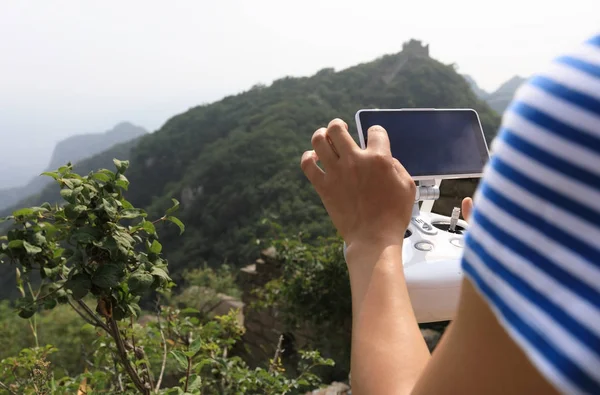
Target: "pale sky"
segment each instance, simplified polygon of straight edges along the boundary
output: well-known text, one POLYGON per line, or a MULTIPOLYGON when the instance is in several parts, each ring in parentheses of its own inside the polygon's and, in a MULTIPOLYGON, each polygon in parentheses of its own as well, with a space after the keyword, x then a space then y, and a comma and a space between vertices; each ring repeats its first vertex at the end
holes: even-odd
POLYGON ((555 55, 583 40, 600 29, 600 0, 543 1, 539 0, 506 0, 490 2, 469 0, 385 1, 378 0, 268 1, 253 0, 183 1, 58 1, 0 0, 0 188, 8 184, 3 174, 20 169, 34 175, 47 165, 54 143, 70 135, 105 131, 124 119, 155 131, 169 118, 196 105, 217 100, 223 97, 284 76, 308 76, 325 67, 341 69, 401 50, 402 43, 412 37, 430 44, 431 56, 445 63, 457 62, 460 72, 472 75, 483 89, 492 90, 515 74, 526 76, 542 66, 555 55))

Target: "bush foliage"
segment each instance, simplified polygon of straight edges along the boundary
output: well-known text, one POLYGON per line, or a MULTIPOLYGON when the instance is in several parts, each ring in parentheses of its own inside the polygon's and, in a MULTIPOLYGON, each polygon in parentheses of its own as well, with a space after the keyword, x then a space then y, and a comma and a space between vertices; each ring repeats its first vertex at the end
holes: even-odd
MULTIPOLYGON (((160 305, 154 316, 142 311, 138 302, 149 293, 161 294, 169 301, 174 284, 169 275, 167 260, 163 258, 156 227, 161 222, 173 223, 183 234, 184 224, 173 215, 180 205, 177 201, 159 218, 150 221, 146 212, 133 206, 123 195, 130 185, 125 173, 129 162, 114 160, 116 171, 103 169, 81 177, 69 165, 47 174, 59 184, 64 203, 21 209, 2 220, 12 222, 12 227, 0 245, 0 260, 16 267, 17 284, 21 297, 15 303, 16 313, 26 321, 33 344, 0 361, 0 388, 12 394, 89 393, 119 393, 210 394, 233 393, 278 394, 299 393, 320 385, 320 378, 310 371, 317 366, 334 364, 315 351, 302 352, 297 375, 291 377, 281 363, 280 347, 265 367, 250 368, 233 350, 244 331, 233 310, 228 315, 211 318, 198 309, 160 305), (58 362, 62 366, 52 366, 52 359, 59 351, 54 345, 43 343, 41 324, 55 334, 54 341, 66 333, 74 333, 61 344, 67 351, 58 362), (54 328, 48 317, 54 318, 65 327, 54 328), (80 322, 79 326, 71 322, 76 315, 80 322)), ((213 291, 235 293, 237 289, 226 267, 216 271, 206 268, 186 273, 187 282, 213 291)), ((8 338, 20 339, 23 327, 5 322, 0 328, 8 338)))

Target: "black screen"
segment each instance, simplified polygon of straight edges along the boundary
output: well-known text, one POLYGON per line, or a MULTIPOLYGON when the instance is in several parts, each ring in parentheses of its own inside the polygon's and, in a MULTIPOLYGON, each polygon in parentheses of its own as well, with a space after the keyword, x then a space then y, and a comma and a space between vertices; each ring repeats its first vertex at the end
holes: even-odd
POLYGON ((366 146, 368 147, 368 140, 367 130, 374 125, 382 126, 387 132, 390 140, 392 156, 399 160, 413 177, 420 177, 433 175, 452 176, 452 175, 481 173, 488 157, 484 137, 476 113, 471 110, 422 110, 366 111, 362 110, 358 115, 366 146))

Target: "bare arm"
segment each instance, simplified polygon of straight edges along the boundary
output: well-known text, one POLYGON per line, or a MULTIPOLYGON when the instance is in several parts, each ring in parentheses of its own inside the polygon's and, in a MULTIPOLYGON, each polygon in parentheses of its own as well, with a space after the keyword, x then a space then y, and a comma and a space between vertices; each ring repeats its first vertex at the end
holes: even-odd
MULTIPOLYGON (((464 280, 456 318, 431 357, 422 338, 410 303, 401 260, 402 235, 407 228, 414 199, 415 186, 409 174, 391 155, 387 133, 382 128, 374 127, 369 130, 369 147, 362 151, 351 138, 343 121, 334 119, 328 126, 315 132, 312 141, 314 151, 305 152, 302 159, 302 168, 320 196, 334 224, 348 245, 347 260, 352 292, 353 324, 351 365, 353 394, 458 394, 555 393, 554 389, 537 371, 500 325, 486 304, 468 281, 464 280), (324 170, 316 164, 320 162, 324 170)), ((468 216, 471 202, 469 198, 463 205, 463 212, 468 216)))
POLYGON ((456 318, 447 330, 412 393, 417 394, 553 394, 558 393, 540 374, 500 325, 490 309, 469 281, 463 280, 460 300, 456 318))
POLYGON ((392 393, 405 394, 409 393, 430 357, 427 347, 418 327, 410 302, 405 282, 401 258, 402 244, 393 246, 381 247, 370 245, 354 245, 348 250, 347 257, 352 292, 353 320, 351 365, 353 392, 357 394, 388 394, 392 393))

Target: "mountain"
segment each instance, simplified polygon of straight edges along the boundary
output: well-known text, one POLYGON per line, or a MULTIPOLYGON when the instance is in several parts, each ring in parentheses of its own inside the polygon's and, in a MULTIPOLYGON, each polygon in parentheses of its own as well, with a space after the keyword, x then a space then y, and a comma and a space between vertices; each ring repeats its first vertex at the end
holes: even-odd
POLYGON ((515 76, 510 79, 501 85, 497 90, 492 93, 485 99, 492 109, 493 109, 501 115, 507 107, 514 96, 519 87, 524 83, 526 79, 519 76, 515 76))
POLYGON ((477 97, 483 100, 486 100, 490 95, 490 94, 478 86, 477 82, 469 75, 465 74, 461 75, 463 76, 477 97))
POLYGON ((510 79, 502 84, 498 89, 491 93, 489 93, 479 87, 474 79, 470 75, 463 74, 462 76, 467 82, 476 96, 483 100, 485 100, 491 108, 499 114, 502 114, 507 107, 514 96, 517 90, 526 80, 525 78, 518 76, 514 76, 510 79))
MULTIPOLYGON (((54 170, 64 165, 69 162, 76 163, 81 160, 95 155, 117 144, 132 140, 149 132, 143 128, 127 122, 118 123, 114 128, 103 133, 78 135, 70 137, 58 143, 55 147, 51 157, 50 163, 45 171, 54 170)), ((36 176, 29 181, 26 185, 20 187, 4 189, 0 189, 0 210, 10 207, 25 198, 38 193, 51 182, 45 177, 36 176)))
MULTIPOLYGON (((135 206, 144 208, 151 218, 157 218, 172 204, 171 197, 181 201, 180 211, 176 215, 187 225, 182 237, 174 225, 160 224, 158 229, 173 278, 177 281, 183 269, 198 266, 205 262, 213 267, 226 262, 239 267, 253 261, 264 246, 260 241, 272 235, 272 228, 263 222, 264 218, 275 221, 288 232, 302 232, 305 240, 333 234, 333 228, 317 195, 300 169, 299 163, 302 152, 310 148, 310 139, 314 131, 338 116, 349 124, 353 137, 357 138, 354 114, 362 108, 434 107, 439 108, 473 108, 478 111, 488 142, 494 137, 499 124, 499 116, 474 94, 467 83, 452 66, 443 64, 429 57, 428 48, 414 40, 405 44, 402 51, 339 71, 324 69, 309 77, 287 77, 274 81, 270 86, 258 85, 246 91, 210 104, 198 106, 168 120, 161 129, 140 139, 131 152, 129 169, 126 175, 131 184, 126 196, 135 206)), ((473 193, 455 188, 458 182, 443 182, 454 196, 473 193)), ((29 201, 23 206, 42 203, 29 201)), ((104 154, 107 160, 112 151, 104 154)), ((468 183, 470 189, 477 183, 468 183)))

